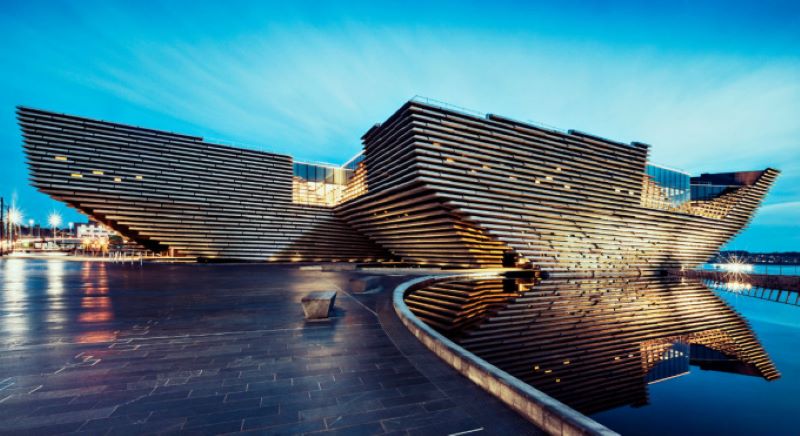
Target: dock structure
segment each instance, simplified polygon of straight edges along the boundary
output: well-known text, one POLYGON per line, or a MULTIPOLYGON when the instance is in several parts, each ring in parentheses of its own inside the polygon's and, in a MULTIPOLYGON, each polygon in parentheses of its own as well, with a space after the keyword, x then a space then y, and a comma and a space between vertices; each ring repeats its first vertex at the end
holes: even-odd
MULTIPOLYGON (((736 274, 736 281, 749 286, 751 291, 759 290, 786 291, 791 294, 795 294, 795 303, 800 292, 800 276, 767 274, 736 274)), ((680 273, 684 276, 724 284, 732 281, 732 275, 723 271, 688 270, 680 273)))

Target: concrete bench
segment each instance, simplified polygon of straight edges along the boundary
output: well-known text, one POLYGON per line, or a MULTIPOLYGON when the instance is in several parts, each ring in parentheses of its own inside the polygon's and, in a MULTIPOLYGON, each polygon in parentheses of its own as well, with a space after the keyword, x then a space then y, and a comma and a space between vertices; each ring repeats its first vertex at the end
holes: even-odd
POLYGON ((306 319, 314 320, 325 319, 329 317, 329 314, 334 305, 336 295, 336 291, 314 291, 302 297, 301 301, 305 316, 306 319))

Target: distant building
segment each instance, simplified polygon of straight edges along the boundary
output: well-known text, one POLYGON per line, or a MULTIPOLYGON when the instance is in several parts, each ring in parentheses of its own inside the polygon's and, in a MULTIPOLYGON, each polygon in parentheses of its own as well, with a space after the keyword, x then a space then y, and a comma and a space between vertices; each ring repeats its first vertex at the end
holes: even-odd
POLYGON ((86 224, 81 224, 77 225, 76 230, 76 234, 77 238, 108 238, 116 233, 99 224, 88 223, 86 224))

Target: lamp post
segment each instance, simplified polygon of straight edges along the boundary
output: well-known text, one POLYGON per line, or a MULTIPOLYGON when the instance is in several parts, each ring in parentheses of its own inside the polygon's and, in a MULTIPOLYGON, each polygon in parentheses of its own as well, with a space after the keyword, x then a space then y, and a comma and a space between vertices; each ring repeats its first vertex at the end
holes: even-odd
POLYGON ((23 218, 22 214, 20 210, 13 206, 9 209, 7 218, 9 225, 9 238, 11 245, 11 251, 13 251, 14 245, 14 227, 17 226, 17 233, 16 237, 18 238, 19 236, 21 225, 23 218))
POLYGON ((4 198, 0 196, 0 256, 4 256, 5 223, 5 219, 4 215, 5 209, 4 202, 4 198))
POLYGON ((56 230, 57 232, 57 227, 61 225, 62 220, 60 215, 56 212, 52 212, 49 216, 48 218, 48 222, 51 227, 54 240, 55 241, 57 237, 56 230))

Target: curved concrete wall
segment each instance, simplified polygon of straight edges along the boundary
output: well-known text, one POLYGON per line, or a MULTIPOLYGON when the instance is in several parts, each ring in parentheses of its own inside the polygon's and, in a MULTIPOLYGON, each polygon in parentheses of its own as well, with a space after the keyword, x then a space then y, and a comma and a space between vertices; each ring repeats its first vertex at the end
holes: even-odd
POLYGON ((618 434, 608 428, 494 366, 448 339, 423 322, 410 311, 403 300, 408 291, 444 281, 498 277, 494 272, 441 276, 428 276, 412 279, 395 288, 392 298, 395 311, 405 326, 428 348, 462 374, 551 435, 600 435, 609 436, 618 434))

